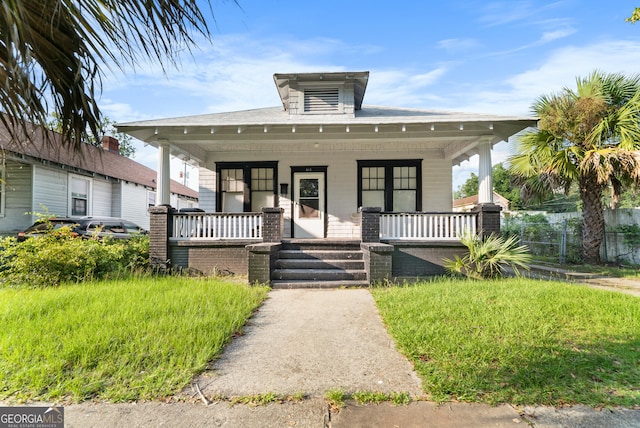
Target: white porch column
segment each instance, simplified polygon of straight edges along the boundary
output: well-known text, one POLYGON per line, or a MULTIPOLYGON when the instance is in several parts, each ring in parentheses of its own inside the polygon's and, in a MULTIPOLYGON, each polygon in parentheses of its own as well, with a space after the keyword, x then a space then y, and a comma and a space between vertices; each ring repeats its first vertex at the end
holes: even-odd
POLYGON ((165 205, 170 205, 170 150, 169 143, 166 139, 159 141, 159 152, 157 178, 157 189, 156 206, 165 205))
POLYGON ((493 203, 492 165, 491 158, 491 141, 492 137, 482 137, 479 143, 479 173, 478 177, 479 181, 478 204, 493 203))

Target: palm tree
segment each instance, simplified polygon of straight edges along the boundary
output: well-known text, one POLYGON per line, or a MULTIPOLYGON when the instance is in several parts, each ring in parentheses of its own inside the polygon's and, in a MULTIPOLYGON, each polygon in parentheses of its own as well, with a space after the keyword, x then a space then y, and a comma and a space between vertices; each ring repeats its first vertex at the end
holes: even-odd
POLYGON ((10 133, 12 138, 29 137, 30 123, 46 127, 50 113, 56 113, 61 121, 64 143, 77 147, 90 135, 97 139, 100 132, 101 117, 97 102, 101 89, 102 67, 124 70, 125 66, 135 67, 144 60, 160 63, 164 71, 166 64, 176 65, 180 51, 189 50, 195 43, 195 36, 203 36, 208 40, 210 35, 205 18, 195 0, 4 0, 0 6, 0 111, 0 120, 10 133))
POLYGON ((583 220, 582 247, 582 259, 588 263, 600 262, 599 251, 603 239, 604 225, 602 195, 608 187, 616 197, 627 186, 640 184, 640 76, 626 77, 620 74, 606 74, 596 71, 586 78, 578 78, 576 90, 565 88, 560 93, 543 96, 536 101, 532 108, 539 118, 538 130, 526 133, 521 139, 517 154, 509 158, 511 173, 520 178, 524 195, 528 197, 545 194, 562 189, 568 190, 571 183, 577 183, 582 203, 583 220))

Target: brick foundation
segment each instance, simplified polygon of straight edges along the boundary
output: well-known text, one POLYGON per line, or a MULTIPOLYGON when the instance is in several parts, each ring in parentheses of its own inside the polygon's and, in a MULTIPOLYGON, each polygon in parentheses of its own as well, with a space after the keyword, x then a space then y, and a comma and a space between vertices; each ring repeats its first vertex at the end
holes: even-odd
POLYGON ((444 274, 445 272, 443 259, 453 259, 455 255, 463 256, 468 250, 462 244, 453 242, 432 242, 428 243, 420 242, 393 241, 392 268, 392 276, 395 278, 407 278, 416 277, 435 276, 444 274))
POLYGON ((362 243, 361 248, 369 283, 374 284, 390 280, 392 276, 392 257, 394 249, 393 245, 378 243, 362 243))
POLYGON ((244 276, 248 274, 248 259, 246 246, 254 241, 245 241, 233 240, 225 241, 204 241, 198 242, 180 241, 170 242, 170 256, 171 266, 177 268, 185 268, 206 275, 224 275, 231 274, 244 276))
POLYGON ((278 258, 278 253, 281 247, 281 243, 258 243, 245 246, 248 256, 248 280, 250 284, 271 284, 271 272, 275 267, 275 263, 278 258))

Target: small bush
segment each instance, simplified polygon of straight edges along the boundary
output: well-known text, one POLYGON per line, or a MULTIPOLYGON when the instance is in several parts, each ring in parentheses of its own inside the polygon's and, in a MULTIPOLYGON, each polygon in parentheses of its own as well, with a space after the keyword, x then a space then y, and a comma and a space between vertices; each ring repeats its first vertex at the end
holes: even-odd
POLYGON ((0 240, 0 284, 6 286, 39 287, 56 286, 62 283, 101 279, 147 269, 149 253, 149 240, 147 236, 134 237, 130 240, 96 239, 81 239, 74 236, 69 228, 64 227, 37 238, 31 238, 19 243, 12 237, 0 240))
POLYGON ((504 276, 506 268, 511 268, 518 276, 520 268, 528 269, 527 265, 530 261, 531 257, 526 246, 518 246, 518 236, 512 236, 506 239, 493 235, 483 240, 476 235, 467 234, 461 238, 461 242, 468 248, 469 252, 463 257, 456 256, 454 260, 444 259, 444 266, 451 274, 462 275, 477 279, 484 279, 495 278, 504 276))

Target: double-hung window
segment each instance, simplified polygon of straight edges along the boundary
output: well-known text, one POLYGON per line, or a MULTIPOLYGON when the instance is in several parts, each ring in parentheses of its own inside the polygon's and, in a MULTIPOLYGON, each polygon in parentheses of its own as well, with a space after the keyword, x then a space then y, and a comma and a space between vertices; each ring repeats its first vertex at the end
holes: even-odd
POLYGON ((231 162, 217 164, 218 193, 217 194, 217 212, 258 212, 263 208, 276 206, 276 194, 277 162, 262 162, 244 163, 231 162))
POLYGON ((90 214, 89 209, 89 202, 91 184, 89 179, 86 179, 78 177, 71 177, 70 183, 71 193, 71 216, 85 216, 90 214))
POLYGON ((389 161, 376 160, 372 161, 358 161, 358 207, 380 207, 383 211, 404 212, 420 211, 422 203, 421 174, 421 160, 395 160, 389 161))

